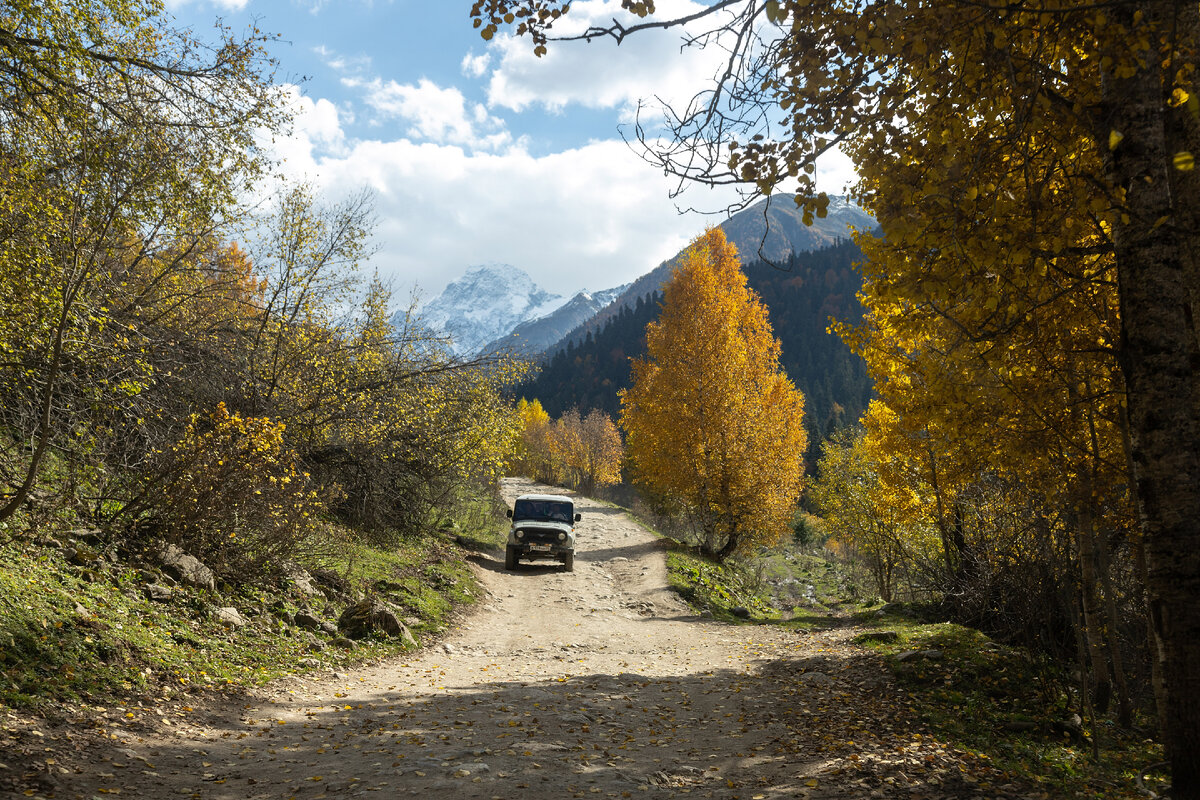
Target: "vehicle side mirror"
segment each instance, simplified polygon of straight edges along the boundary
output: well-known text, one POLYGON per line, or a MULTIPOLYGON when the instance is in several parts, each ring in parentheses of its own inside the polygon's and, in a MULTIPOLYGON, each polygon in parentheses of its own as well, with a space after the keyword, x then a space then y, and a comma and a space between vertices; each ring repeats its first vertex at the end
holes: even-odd
POLYGON ((513 510, 511 509, 506 509, 506 517, 511 519, 513 516, 513 510))
POLYGON ((574 521, 577 522, 581 520, 581 514, 577 512, 574 516, 574 521))

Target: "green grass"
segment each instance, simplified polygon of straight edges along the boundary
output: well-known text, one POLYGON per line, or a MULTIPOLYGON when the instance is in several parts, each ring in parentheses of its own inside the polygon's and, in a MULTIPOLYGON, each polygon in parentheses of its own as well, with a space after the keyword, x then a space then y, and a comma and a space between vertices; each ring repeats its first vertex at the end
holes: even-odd
POLYGON ((754 569, 760 573, 764 582, 768 585, 774 604, 780 608, 791 609, 796 615, 814 612, 835 611, 866 596, 866 592, 859 586, 853 573, 845 566, 828 558, 792 548, 783 547, 757 557, 754 569))
MULTIPOLYGON (((280 676, 326 666, 339 666, 405 651, 400 640, 369 638, 346 650, 324 634, 316 634, 319 645, 286 619, 303 609, 334 623, 351 598, 309 598, 280 582, 217 590, 181 589, 166 603, 149 601, 144 587, 153 578, 130 566, 112 562, 96 570, 68 565, 58 547, 34 544, 27 530, 23 535, 0 544, 0 706, 32 711, 60 705, 98 704, 260 684, 280 676), (211 609, 232 605, 251 622, 238 630, 228 630, 212 617, 211 609)), ((505 521, 488 500, 472 499, 455 508, 440 530, 385 551, 351 544, 328 566, 348 581, 352 592, 386 600, 406 619, 419 642, 442 631, 461 608, 475 601, 477 587, 466 559, 470 548, 494 542, 505 521)), ((39 530, 66 543, 68 529, 43 529, 39 530)))
POLYGON ((734 609, 741 608, 748 611, 752 620, 778 619, 779 612, 747 573, 734 564, 721 564, 679 547, 674 547, 666 554, 669 585, 698 611, 708 611, 717 619, 735 622, 745 620, 734 614, 734 609))
MULTIPOLYGON (((879 651, 912 701, 911 708, 935 735, 957 748, 985 754, 994 766, 1041 783, 1051 797, 1118 798, 1141 797, 1135 786, 1137 771, 1163 759, 1161 747, 1134 731, 1123 731, 1109 719, 1085 719, 1081 736, 1065 732, 1061 723, 1069 712, 1065 677, 1061 670, 1021 649, 1002 646, 978 631, 951 623, 927 624, 891 615, 861 620, 873 631, 895 632, 897 639, 886 642, 875 641, 869 634, 860 637, 860 643, 879 651), (938 650, 941 657, 903 658, 904 653, 938 650), (1099 744, 1099 759, 1094 757, 1092 741, 1099 744)), ((1163 786, 1149 786, 1162 792, 1163 786)))
MULTIPOLYGON (((1111 718, 1084 719, 1081 735, 1068 732, 1061 723, 1070 714, 1066 670, 1024 650, 995 643, 980 631, 950 623, 926 623, 900 616, 865 610, 880 605, 842 564, 813 555, 785 549, 750 561, 720 565, 674 545, 667 556, 670 585, 698 610, 709 609, 715 618, 735 622, 733 607, 749 607, 755 619, 806 629, 850 622, 864 629, 858 643, 877 651, 898 680, 918 721, 947 746, 983 755, 992 764, 1017 779, 1038 784, 1049 797, 1125 800, 1144 796, 1136 789, 1137 772, 1163 759, 1162 748, 1146 737, 1155 724, 1146 718, 1135 731, 1121 730, 1111 718), (905 653, 935 651, 937 656, 905 657, 905 653), (878 641, 879 633, 894 640, 878 641), (1097 759, 1092 744, 1100 746, 1097 759), (782 615, 775 608, 791 609, 782 615)), ((1162 792, 1166 785, 1147 778, 1148 788, 1162 792)))

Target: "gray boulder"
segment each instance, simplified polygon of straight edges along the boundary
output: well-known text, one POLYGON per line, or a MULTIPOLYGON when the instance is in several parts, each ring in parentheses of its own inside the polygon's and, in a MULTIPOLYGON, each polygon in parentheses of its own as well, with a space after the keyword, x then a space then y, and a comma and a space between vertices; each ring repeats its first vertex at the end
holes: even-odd
POLYGON ((230 629, 238 629, 246 625, 247 621, 236 608, 230 607, 220 607, 213 610, 213 617, 221 624, 230 629))
POLYGON ((291 587, 301 594, 314 597, 325 597, 324 592, 318 587, 315 579, 308 571, 295 562, 285 561, 282 566, 284 575, 291 587))
POLYGON ((346 609, 339 618, 337 627, 343 636, 353 639, 361 639, 375 632, 401 639, 415 647, 416 642, 411 633, 391 608, 380 602, 367 599, 353 604, 346 609))
POLYGON ((327 568, 320 568, 312 571, 312 577, 320 586, 324 588, 327 595, 331 594, 341 596, 348 595, 352 590, 352 586, 349 580, 348 580, 335 571, 327 568))
POLYGON ((294 621, 297 626, 308 631, 316 631, 322 629, 322 620, 307 611, 298 611, 294 617, 294 621))
POLYGON ((63 556, 66 561, 77 566, 90 567, 97 565, 101 558, 100 554, 93 548, 85 543, 78 542, 73 546, 69 546, 63 549, 63 556))
POLYGON ((144 591, 147 599, 156 602, 169 602, 172 598, 175 592, 172 588, 156 583, 152 583, 145 586, 144 591))
POLYGON ((164 571, 182 583, 215 591, 216 587, 215 573, 196 558, 184 552, 177 545, 169 544, 164 546, 159 550, 158 557, 164 571))

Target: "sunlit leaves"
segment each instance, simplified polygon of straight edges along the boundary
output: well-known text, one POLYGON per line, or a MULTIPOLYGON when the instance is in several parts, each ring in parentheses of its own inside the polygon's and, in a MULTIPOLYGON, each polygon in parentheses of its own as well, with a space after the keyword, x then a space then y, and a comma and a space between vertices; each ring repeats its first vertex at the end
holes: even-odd
POLYGON ((200 554, 210 566, 230 575, 260 570, 263 565, 297 555, 314 533, 323 508, 321 497, 298 467, 295 456, 285 444, 283 424, 263 418, 249 418, 231 414, 222 403, 210 413, 192 418, 181 439, 160 455, 161 463, 143 490, 149 497, 149 522, 169 540, 184 546, 190 552, 200 554))
POLYGON ((513 465, 514 470, 546 483, 562 485, 588 493, 599 487, 619 483, 623 451, 620 433, 610 417, 595 408, 584 417, 574 408, 552 422, 537 398, 531 402, 522 398, 517 405, 517 416, 522 430, 513 465))
MULTIPOLYGON (((262 172, 254 136, 278 123, 274 93, 262 72, 261 39, 225 40, 217 53, 167 26, 158 3, 112 0, 7 3, 0 49, 6 67, 0 77, 0 99, 3 200, 0 204, 0 260, 15 303, 0 306, 0 387, 5 426, 23 443, 36 442, 22 468, 0 477, 9 501, 0 508, 0 518, 12 512, 35 473, 50 437, 71 443, 69 453, 134 434, 150 414, 140 398, 156 370, 146 346, 147 331, 175 316, 188 295, 214 282, 199 274, 200 252, 210 245, 217 220, 235 218, 235 196, 262 172)), ((171 347, 160 347, 153 355, 166 357, 171 347)))
MULTIPOLYGON (((904 455, 874 439, 869 440, 861 430, 847 430, 833 437, 823 447, 817 478, 808 489, 808 496, 824 518, 831 537, 825 546, 870 567, 880 598, 890 602, 902 580, 938 559, 937 542, 927 505, 929 486, 918 481, 897 481, 904 455), (885 473, 894 480, 884 480, 885 473)), ((886 421, 891 412, 876 401, 865 415, 873 430, 886 421)))
POLYGON ((805 434, 802 426, 803 398, 779 368, 779 343, 773 338, 765 307, 747 286, 735 250, 719 229, 711 229, 691 243, 665 290, 661 317, 647 327, 648 358, 634 362, 632 386, 622 394, 621 424, 627 434, 627 448, 635 480, 655 494, 684 505, 696 520, 708 552, 724 556, 741 549, 775 542, 788 528, 794 503, 800 492, 805 434))

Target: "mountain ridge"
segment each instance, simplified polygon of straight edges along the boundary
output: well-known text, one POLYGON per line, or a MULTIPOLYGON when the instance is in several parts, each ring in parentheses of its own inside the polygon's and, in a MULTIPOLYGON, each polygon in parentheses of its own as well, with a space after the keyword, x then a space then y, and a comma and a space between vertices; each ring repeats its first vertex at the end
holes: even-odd
MULTIPOLYGON (((823 249, 848 239, 856 230, 869 230, 877 227, 874 219, 865 211, 842 197, 831 197, 826 217, 815 219, 812 225, 804 225, 802 212, 795 204, 793 194, 779 194, 764 199, 727 219, 718 226, 738 249, 743 265, 758 261, 776 265, 787 264, 792 255, 823 249)), ((683 251, 629 284, 610 304, 583 322, 543 353, 547 358, 561 351, 570 343, 580 344, 589 332, 596 333, 612 317, 616 316, 621 310, 656 292, 670 279, 672 272, 683 251)))
POLYGON ((546 315, 521 322, 507 334, 489 343, 483 350, 487 353, 497 353, 506 352, 525 357, 536 357, 556 344, 571 331, 606 307, 627 288, 628 284, 597 292, 580 291, 555 310, 546 315))
MULTIPOLYGON (((513 330, 518 324, 550 314, 569 300, 540 288, 525 271, 510 264, 493 262, 469 267, 463 276, 447 285, 443 292, 419 308, 418 315, 422 325, 451 339, 451 350, 458 356, 474 355, 482 351, 489 343, 513 330)), ((397 314, 392 323, 398 325, 397 314)))

